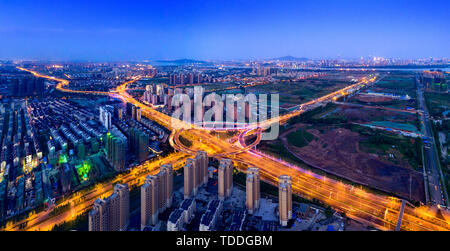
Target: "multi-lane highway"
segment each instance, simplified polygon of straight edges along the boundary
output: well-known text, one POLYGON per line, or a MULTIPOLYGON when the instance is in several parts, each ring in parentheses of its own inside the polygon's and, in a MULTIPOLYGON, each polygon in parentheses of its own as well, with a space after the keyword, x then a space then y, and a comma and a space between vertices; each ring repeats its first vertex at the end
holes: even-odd
POLYGON ((419 78, 416 78, 417 90, 417 96, 419 103, 419 107, 423 112, 420 117, 423 128, 424 137, 423 160, 427 178, 429 198, 429 202, 434 205, 448 206, 448 200, 446 192, 442 186, 442 174, 439 163, 439 159, 430 123, 430 117, 427 106, 426 107, 423 91, 423 83, 421 83, 419 78))
MULTIPOLYGON (((200 130, 189 124, 190 130, 186 131, 192 139, 196 139, 196 143, 200 142, 201 148, 212 155, 219 154, 249 166, 260 167, 262 179, 271 183, 276 184, 278 177, 283 174, 289 174, 293 179, 293 190, 300 195, 312 199, 317 199, 331 206, 337 210, 343 212, 351 218, 383 230, 395 230, 401 205, 400 199, 373 193, 324 177, 277 159, 265 155, 254 150, 239 151, 246 147, 240 139, 237 145, 213 136, 207 130, 200 130)), ((442 211, 443 218, 437 217, 437 207, 414 207, 408 204, 404 210, 401 230, 449 230, 448 220, 450 216, 447 211, 442 211)), ((334 100, 338 97, 359 89, 363 86, 374 82, 378 79, 375 77, 370 79, 364 79, 360 82, 302 105, 296 111, 262 123, 262 125, 268 125, 277 122, 283 123, 289 119, 304 112, 305 108, 312 107, 317 104, 334 100)), ((170 116, 159 112, 139 102, 126 92, 126 84, 119 86, 113 95, 142 108, 142 115, 154 120, 172 130, 172 123, 185 123, 180 121, 173 120, 170 116)), ((172 140, 174 147, 181 152, 189 150, 178 141, 172 140)), ((54 224, 61 219, 49 219, 50 225, 54 224)), ((63 91, 67 83, 63 83, 58 88, 63 91)), ((62 82, 50 76, 54 80, 62 82)), ((77 207, 73 211, 78 211, 77 207)))

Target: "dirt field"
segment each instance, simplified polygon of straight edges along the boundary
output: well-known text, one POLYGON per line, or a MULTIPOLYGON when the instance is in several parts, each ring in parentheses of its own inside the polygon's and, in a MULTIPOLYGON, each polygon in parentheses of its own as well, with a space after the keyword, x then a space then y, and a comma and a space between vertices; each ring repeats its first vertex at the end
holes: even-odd
POLYGON ((395 165, 388 160, 375 154, 367 153, 359 149, 359 143, 362 138, 359 134, 346 129, 340 128, 329 130, 321 134, 316 128, 307 130, 318 138, 308 145, 300 148, 288 144, 287 135, 303 125, 299 124, 281 134, 281 139, 289 152, 297 157, 309 165, 335 175, 342 177, 351 181, 394 194, 401 197, 418 201, 424 201, 424 187, 422 174, 407 167, 408 164, 403 162, 399 165, 395 165))
POLYGON ((404 123, 408 123, 415 124, 416 117, 415 114, 404 113, 400 112, 378 109, 367 108, 361 107, 357 107, 340 105, 333 115, 345 117, 349 122, 364 123, 376 121, 384 121, 384 120, 393 122, 404 123))
POLYGON ((361 102, 370 103, 388 102, 393 101, 393 98, 387 97, 377 96, 371 95, 362 94, 355 96, 355 99, 361 101, 361 102))

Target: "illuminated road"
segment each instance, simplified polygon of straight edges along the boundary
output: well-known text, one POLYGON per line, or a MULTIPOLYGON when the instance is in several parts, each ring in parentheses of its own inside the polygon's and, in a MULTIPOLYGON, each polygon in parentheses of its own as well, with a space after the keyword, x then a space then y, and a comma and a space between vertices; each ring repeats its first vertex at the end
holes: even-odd
MULTIPOLYGON (((211 155, 227 156, 237 162, 261 168, 261 179, 276 185, 278 177, 283 174, 290 175, 293 179, 293 190, 298 194, 306 198, 319 200, 331 206, 338 211, 345 212, 348 217, 358 221, 383 230, 395 230, 401 203, 399 199, 369 192, 316 174, 285 162, 252 150, 240 151, 245 147, 245 141, 239 140, 239 144, 232 144, 213 136, 206 130, 199 130, 192 125, 188 125, 181 121, 174 120, 169 116, 159 112, 141 103, 129 95, 126 91, 127 82, 117 88, 116 93, 111 95, 142 108, 142 115, 151 119, 172 130, 173 123, 180 123, 191 130, 184 131, 194 139, 198 139, 195 143, 201 142, 202 150, 206 151, 211 155), (217 153, 217 148, 221 149, 217 153)), ((407 204, 404 212, 401 230, 450 230, 448 222, 450 216, 447 211, 441 211, 444 220, 436 216, 437 212, 435 207, 422 207, 416 208, 407 204)), ((267 126, 276 122, 284 123, 289 119, 302 113, 310 107, 323 102, 333 101, 340 97, 376 81, 376 77, 369 79, 364 79, 360 82, 306 103, 299 106, 299 110, 269 120, 257 125, 253 124, 244 128, 251 129, 267 126)), ((193 154, 192 150, 185 147, 177 140, 173 140, 178 130, 174 130, 171 142, 176 149, 187 154, 193 154)), ((61 88, 68 83, 58 86, 61 88)))
POLYGON ((426 139, 425 141, 429 141, 428 143, 424 142, 423 154, 424 160, 423 158, 424 167, 427 172, 427 176, 429 196, 429 200, 432 204, 436 205, 449 206, 446 190, 441 186, 446 182, 440 177, 443 177, 442 171, 439 162, 440 162, 436 146, 433 135, 431 124, 429 111, 425 101, 424 92, 424 84, 416 77, 417 93, 417 97, 420 109, 422 109, 423 113, 420 117, 421 123, 423 127, 423 132, 426 139))

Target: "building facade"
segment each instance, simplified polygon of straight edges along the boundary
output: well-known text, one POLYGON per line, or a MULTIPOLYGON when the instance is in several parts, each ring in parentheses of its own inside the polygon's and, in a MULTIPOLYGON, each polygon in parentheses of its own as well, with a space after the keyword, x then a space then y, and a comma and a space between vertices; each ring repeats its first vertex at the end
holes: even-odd
POLYGON ((246 189, 246 206, 249 213, 249 214, 253 214, 255 212, 259 209, 260 201, 260 175, 259 168, 252 167, 247 170, 246 189))

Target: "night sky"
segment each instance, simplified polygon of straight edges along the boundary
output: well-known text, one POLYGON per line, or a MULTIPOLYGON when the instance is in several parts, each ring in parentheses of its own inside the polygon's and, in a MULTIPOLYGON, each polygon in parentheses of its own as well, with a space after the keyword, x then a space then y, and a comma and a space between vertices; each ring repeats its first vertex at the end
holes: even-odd
POLYGON ((55 1, 45 0, 0 0, 0 59, 84 60, 129 60, 190 58, 197 59, 264 59, 289 55, 300 57, 319 58, 356 58, 369 55, 400 58, 450 57, 450 0, 419 1, 383 0, 309 0, 193 0, 177 1, 166 0, 156 1, 74 0, 55 1))

